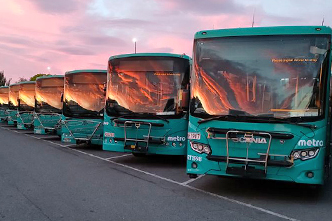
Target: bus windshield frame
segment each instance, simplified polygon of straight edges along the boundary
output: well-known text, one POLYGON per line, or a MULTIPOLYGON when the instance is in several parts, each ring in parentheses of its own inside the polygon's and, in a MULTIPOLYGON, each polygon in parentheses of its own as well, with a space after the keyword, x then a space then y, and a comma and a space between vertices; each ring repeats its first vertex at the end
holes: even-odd
POLYGON ((63 106, 61 98, 63 94, 64 90, 64 77, 55 77, 51 78, 47 78, 37 79, 36 84, 36 97, 35 112, 38 113, 54 113, 61 114, 62 112, 62 108, 63 106))
POLYGON ((269 36, 243 36, 196 39, 194 45, 194 59, 192 71, 190 115, 202 118, 210 118, 230 116, 242 117, 246 120, 259 118, 268 119, 277 119, 301 121, 313 121, 324 118, 325 114, 326 96, 330 54, 330 35, 271 35, 269 36))
POLYGON ((105 88, 107 77, 106 71, 101 71, 99 72, 88 72, 70 73, 65 75, 64 86, 63 113, 63 115, 67 117, 82 118, 103 118, 103 114, 105 105, 105 88))
POLYGON ((18 107, 19 111, 34 111, 35 105, 35 83, 30 83, 28 84, 20 84, 19 95, 19 105, 18 107))
POLYGON ((5 108, 9 107, 8 106, 9 98, 9 88, 7 87, 3 87, 5 88, 0 88, 0 107, 5 108))
POLYGON ((8 105, 10 110, 17 110, 18 106, 19 102, 18 104, 19 94, 19 87, 21 86, 17 85, 13 85, 9 87, 9 98, 8 105))
POLYGON ((178 107, 180 90, 188 89, 189 85, 189 79, 190 61, 186 58, 166 56, 138 56, 136 57, 131 57, 117 58, 109 60, 106 102, 106 112, 108 116, 116 117, 123 116, 129 116, 132 118, 149 118, 149 115, 158 115, 167 118, 181 118, 185 112, 178 107))

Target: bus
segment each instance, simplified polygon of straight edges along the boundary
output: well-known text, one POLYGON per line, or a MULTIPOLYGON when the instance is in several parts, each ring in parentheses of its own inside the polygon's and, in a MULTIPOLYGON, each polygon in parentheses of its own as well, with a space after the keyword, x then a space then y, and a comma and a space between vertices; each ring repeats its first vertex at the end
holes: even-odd
POLYGON ((330 81, 331 67, 331 28, 323 26, 314 27, 310 26, 269 27, 243 28, 199 31, 195 34, 191 86, 190 111, 188 135, 187 174, 193 178, 201 174, 242 177, 286 181, 319 186, 323 184, 329 173, 331 153, 330 139, 331 125, 330 81))
POLYGON ((17 124, 18 105, 19 93, 19 83, 15 84, 11 84, 9 87, 9 95, 8 110, 7 121, 8 125, 11 125, 16 126, 17 124))
POLYGON ((35 81, 27 81, 23 82, 20 82, 19 89, 18 111, 17 116, 17 129, 24 130, 30 129, 33 128, 34 117, 35 97, 35 81))
POLYGON ((7 120, 7 116, 8 112, 7 113, 8 107, 9 91, 9 87, 7 86, 1 86, 0 89, 0 122, 5 122, 7 120))
POLYGON ((103 127, 105 100, 105 91, 107 78, 107 74, 106 70, 73 70, 65 73, 64 87, 63 108, 62 130, 61 141, 76 144, 84 143, 90 145, 102 145, 103 141, 103 127))
POLYGON ((143 156, 149 154, 174 155, 185 155, 186 151, 188 120, 189 88, 190 64, 190 58, 185 55, 162 53, 139 53, 135 54, 125 54, 110 57, 108 67, 108 77, 106 101, 104 124, 104 138, 103 149, 108 151, 125 152, 131 153, 135 156, 143 156))
POLYGON ((35 91, 36 89, 35 106, 35 111, 34 118, 35 116, 34 125, 34 134, 53 134, 61 136, 61 121, 62 109, 63 105, 62 103, 62 99, 64 88, 64 75, 49 75, 47 76, 38 77, 36 80, 35 91))

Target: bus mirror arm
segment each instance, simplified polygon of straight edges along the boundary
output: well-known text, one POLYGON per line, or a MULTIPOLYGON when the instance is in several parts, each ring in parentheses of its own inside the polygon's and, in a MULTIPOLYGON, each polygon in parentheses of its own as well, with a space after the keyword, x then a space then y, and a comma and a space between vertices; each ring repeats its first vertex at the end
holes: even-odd
POLYGON ((181 89, 180 91, 179 102, 179 107, 183 110, 188 110, 189 104, 189 90, 185 89, 181 89))

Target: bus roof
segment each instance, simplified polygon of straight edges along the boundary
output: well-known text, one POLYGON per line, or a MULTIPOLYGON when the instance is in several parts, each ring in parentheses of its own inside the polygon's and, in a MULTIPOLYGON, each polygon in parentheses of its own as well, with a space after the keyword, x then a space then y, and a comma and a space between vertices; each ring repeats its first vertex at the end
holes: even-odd
POLYGON ((306 34, 330 34, 331 36, 332 31, 330 27, 324 26, 276 26, 274 27, 260 27, 238 28, 229 29, 209 30, 204 30, 200 31, 195 34, 195 39, 213 38, 218 37, 224 37, 241 36, 274 35, 283 35, 306 34))
POLYGON ((0 86, 0 88, 9 88, 9 86, 0 86))
POLYGON ((34 81, 26 81, 18 83, 21 85, 22 84, 34 84, 36 82, 34 81))
POLYGON ((109 61, 115 59, 123 58, 134 57, 147 57, 147 56, 151 57, 155 56, 156 57, 173 57, 182 58, 190 60, 190 57, 184 54, 180 54, 166 53, 137 53, 133 54, 123 54, 111 56, 109 59, 109 61))
POLYGON ((65 76, 63 75, 44 75, 46 76, 41 76, 36 78, 36 80, 42 79, 53 78, 62 78, 65 76))
POLYGON ((71 74, 86 73, 86 72, 90 73, 94 73, 103 72, 107 73, 107 71, 105 70, 89 69, 84 69, 82 70, 76 70, 68 71, 64 74, 66 75, 71 74))
POLYGON ((9 87, 14 86, 20 85, 20 83, 12 83, 14 84, 10 84, 9 87))

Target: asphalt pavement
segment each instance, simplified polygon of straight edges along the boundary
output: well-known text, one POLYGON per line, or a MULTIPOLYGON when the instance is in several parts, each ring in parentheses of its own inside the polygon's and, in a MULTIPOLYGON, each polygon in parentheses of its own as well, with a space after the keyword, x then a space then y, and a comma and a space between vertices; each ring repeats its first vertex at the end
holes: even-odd
POLYGON ((214 176, 202 176, 197 179, 189 179, 185 172, 185 157, 156 156, 142 157, 135 157, 130 154, 103 151, 98 147, 77 146, 63 143, 56 136, 46 135, 34 135, 32 131, 20 131, 4 124, 0 124, 0 220, 12 221, 45 220, 146 220, 257 220, 332 220, 332 182, 327 183, 323 189, 319 190, 296 184, 270 181, 222 178, 214 176))

